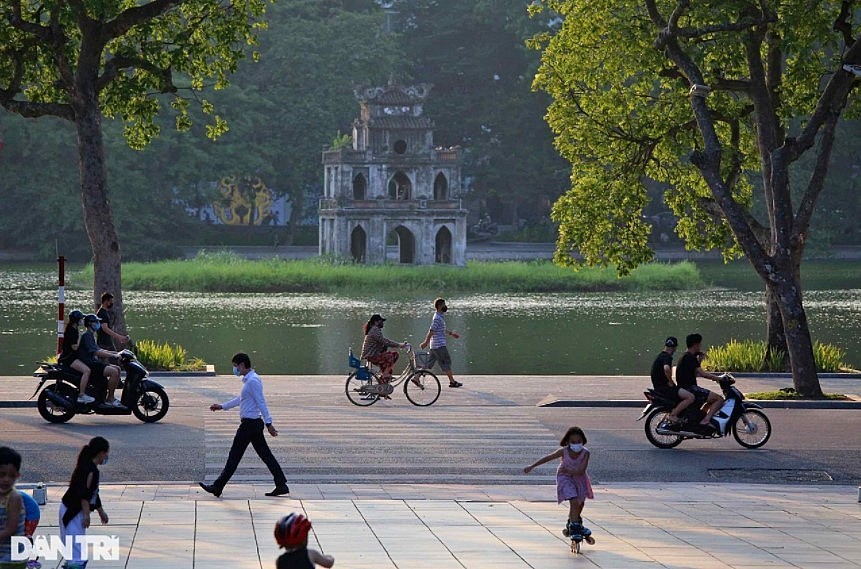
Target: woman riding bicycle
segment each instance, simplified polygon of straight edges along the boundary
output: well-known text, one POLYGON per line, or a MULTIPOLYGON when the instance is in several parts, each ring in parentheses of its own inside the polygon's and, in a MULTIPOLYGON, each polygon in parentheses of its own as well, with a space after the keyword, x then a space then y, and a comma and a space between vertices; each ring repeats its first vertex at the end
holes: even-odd
POLYGON ((382 331, 385 319, 380 314, 374 314, 363 327, 365 335, 361 353, 361 359, 366 360, 380 367, 381 373, 380 383, 389 383, 392 378, 394 365, 398 360, 399 354, 395 351, 388 351, 390 347, 404 348, 407 344, 394 342, 383 336, 382 331))

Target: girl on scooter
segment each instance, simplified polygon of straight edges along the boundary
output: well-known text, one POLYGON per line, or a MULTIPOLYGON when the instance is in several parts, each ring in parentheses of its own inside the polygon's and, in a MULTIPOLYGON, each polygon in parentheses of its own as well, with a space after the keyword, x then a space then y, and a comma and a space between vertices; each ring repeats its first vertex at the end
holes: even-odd
POLYGON ((86 394, 91 372, 91 368, 78 358, 78 349, 80 336, 79 327, 85 316, 80 310, 72 310, 69 315, 69 319, 64 330, 62 349, 60 356, 57 358, 59 363, 81 373, 81 378, 77 402, 84 404, 92 403, 94 398, 86 394))
POLYGON ((523 469, 527 474, 536 467, 555 459, 561 459, 556 473, 558 504, 568 499, 569 505, 569 514, 566 526, 562 534, 573 539, 584 539, 590 544, 594 543, 590 530, 582 525, 582 511, 585 504, 585 500, 594 498, 590 477, 587 472, 590 452, 585 446, 587 439, 582 429, 575 426, 568 429, 560 441, 560 449, 539 459, 523 469))

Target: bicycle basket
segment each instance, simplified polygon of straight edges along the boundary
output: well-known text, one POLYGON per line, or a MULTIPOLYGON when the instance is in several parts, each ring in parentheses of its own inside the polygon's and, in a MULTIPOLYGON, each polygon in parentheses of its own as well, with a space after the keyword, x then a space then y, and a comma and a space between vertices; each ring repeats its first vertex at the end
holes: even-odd
POLYGON ((416 369, 429 369, 433 365, 434 361, 433 355, 428 352, 420 351, 418 352, 413 352, 413 364, 416 369))

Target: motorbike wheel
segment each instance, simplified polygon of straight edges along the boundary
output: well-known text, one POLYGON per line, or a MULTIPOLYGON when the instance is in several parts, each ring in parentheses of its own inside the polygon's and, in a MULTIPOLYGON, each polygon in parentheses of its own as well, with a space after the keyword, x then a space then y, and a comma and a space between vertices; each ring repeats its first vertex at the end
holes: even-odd
POLYGON ((754 409, 747 409, 743 413, 732 426, 732 432, 735 439, 742 446, 749 449, 753 449, 761 447, 769 440, 771 433, 771 426, 770 421, 766 415, 762 411, 754 409), (744 419, 748 419, 746 424, 744 419))
POLYGON ((133 414, 141 421, 147 423, 153 423, 159 421, 167 414, 169 406, 169 399, 164 390, 160 387, 149 387, 140 392, 137 396, 132 408, 133 414))
POLYGON ((375 403, 379 400, 379 395, 372 393, 368 393, 362 390, 363 386, 366 389, 376 383, 375 378, 372 374, 368 380, 358 379, 356 371, 348 376, 345 387, 345 392, 349 401, 355 405, 360 406, 369 406, 375 403))
POLYGON ((664 449, 674 448, 680 444, 683 440, 682 436, 674 435, 664 435, 657 433, 658 425, 667 417, 667 411, 660 409, 655 409, 650 413, 646 419, 644 427, 646 437, 650 443, 659 448, 664 449))
POLYGON ((65 398, 74 401, 77 395, 77 391, 65 384, 60 384, 59 389, 57 385, 50 385, 44 388, 40 393, 37 402, 37 407, 40 414, 46 421, 53 423, 64 423, 70 420, 75 414, 74 407, 70 408, 59 407, 47 397, 47 392, 50 391, 58 393, 65 398))

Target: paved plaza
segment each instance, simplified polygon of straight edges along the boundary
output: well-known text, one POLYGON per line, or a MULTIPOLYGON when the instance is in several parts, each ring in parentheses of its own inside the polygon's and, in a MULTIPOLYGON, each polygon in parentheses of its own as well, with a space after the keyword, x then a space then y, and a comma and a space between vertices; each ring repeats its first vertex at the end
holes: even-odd
MULTIPOLYGON (((544 484, 525 486, 295 484, 289 498, 265 498, 270 485, 230 484, 220 500, 204 493, 194 484, 107 485, 100 490, 111 524, 91 527, 90 534, 118 535, 121 560, 90 562, 91 569, 256 569, 273 568, 278 554, 272 532, 276 520, 290 511, 304 512, 314 523, 309 545, 335 557, 335 566, 347 569, 547 569, 568 568, 777 569, 781 568, 834 569, 861 568, 861 507, 855 487, 676 483, 664 485, 644 484, 604 484, 595 486, 595 499, 587 503, 583 518, 597 540, 594 546, 584 544, 581 555, 571 554, 567 539, 560 535, 568 509, 552 500, 556 487, 544 484)), ((57 509, 63 488, 50 488, 38 534, 57 534, 57 509)), ((46 569, 58 564, 45 562, 46 569)))

